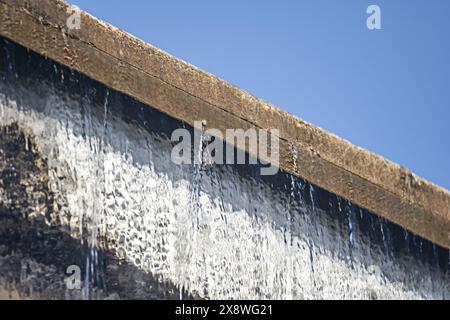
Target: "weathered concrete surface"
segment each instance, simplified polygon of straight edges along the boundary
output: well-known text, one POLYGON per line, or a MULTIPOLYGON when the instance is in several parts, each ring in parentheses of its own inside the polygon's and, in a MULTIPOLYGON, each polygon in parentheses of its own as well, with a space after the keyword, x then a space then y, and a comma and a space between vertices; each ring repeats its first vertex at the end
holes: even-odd
POLYGON ((76 70, 110 87, 151 105, 169 115, 192 125, 194 120, 206 120, 208 126, 224 130, 228 128, 279 128, 280 138, 280 168, 304 178, 312 183, 348 199, 427 239, 447 248, 449 244, 450 220, 450 193, 403 168, 299 119, 211 75, 173 57, 152 46, 85 13, 81 14, 81 28, 77 30, 67 30, 66 25, 68 4, 58 0, 0 0, 0 34, 39 53, 76 70), (299 166, 293 164, 291 152, 293 146, 301 150, 298 160, 299 166))

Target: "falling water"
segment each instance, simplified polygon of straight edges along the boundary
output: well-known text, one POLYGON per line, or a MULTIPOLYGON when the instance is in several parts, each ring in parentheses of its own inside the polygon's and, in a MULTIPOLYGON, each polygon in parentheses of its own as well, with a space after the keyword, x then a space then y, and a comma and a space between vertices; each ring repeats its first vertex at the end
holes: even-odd
MULTIPOLYGON (((297 214, 295 200, 296 196, 299 191, 296 182, 296 180, 293 175, 290 175, 290 187, 289 194, 290 198, 289 203, 289 208, 287 211, 286 219, 285 236, 285 243, 290 251, 294 249, 295 234, 294 236, 296 219, 295 218, 295 214, 297 214)), ((284 271, 283 280, 285 286, 285 290, 284 295, 286 299, 291 299, 298 293, 294 290, 293 286, 293 282, 295 277, 294 271, 295 267, 291 252, 287 255, 286 254, 285 263, 286 267, 284 271)), ((291 148, 292 159, 293 169, 295 173, 298 169, 297 165, 298 159, 298 149, 292 145, 291 148)))
MULTIPOLYGON (((206 140, 203 129, 194 129, 122 94, 111 90, 77 73, 0 39, 0 74, 0 132, 2 136, 0 166, 0 290, 16 286, 8 291, 33 297, 104 298, 151 298, 300 299, 323 298, 345 299, 364 298, 448 298, 448 250, 435 246, 359 207, 300 178, 281 172, 275 176, 263 177, 250 165, 217 165, 205 163, 204 154, 206 140), (175 165, 170 158, 172 146, 170 136, 174 129, 183 127, 200 134, 193 151, 196 161, 193 165, 175 165), (80 290, 66 287, 66 270, 72 264, 82 269, 83 286, 80 290), (13 205, 18 194, 27 199, 28 207, 13 205), (23 166, 23 171, 10 173, 13 162, 23 166), (18 230, 26 230, 30 237, 10 236, 18 230), (38 239, 31 250, 30 239, 38 239), (24 270, 11 268, 18 263, 24 270)), ((300 150, 292 147, 293 170, 301 169, 300 150)))
MULTIPOLYGON (((294 176, 290 174, 290 190, 291 208, 288 212, 288 217, 287 215, 288 221, 289 237, 290 237, 289 241, 290 245, 292 245, 293 239, 292 230, 293 232, 293 224, 295 219, 294 215, 295 205, 294 201, 296 194, 298 191, 294 176)), ((298 168, 297 166, 298 156, 298 150, 295 146, 291 146, 292 159, 293 167, 294 172, 296 172, 298 168)))
MULTIPOLYGON (((197 265, 202 265, 201 257, 201 253, 197 251, 197 244, 199 240, 200 230, 202 227, 202 210, 200 197, 201 195, 201 189, 203 170, 203 166, 204 134, 204 130, 203 126, 200 128, 195 128, 197 134, 194 133, 194 150, 193 149, 194 157, 192 175, 191 196, 188 205, 191 209, 192 229, 192 234, 190 238, 190 243, 188 257, 191 266, 193 266, 190 271, 190 275, 194 275, 197 279, 196 281, 203 282, 203 275, 201 272, 196 274, 195 269, 197 265)), ((206 294, 207 287, 203 285, 203 294, 206 294)))
MULTIPOLYGON (((105 187, 105 170, 104 166, 105 160, 105 151, 104 147, 106 143, 107 135, 107 118, 108 112, 109 90, 106 90, 103 106, 102 132, 100 139, 91 139, 92 134, 91 132, 93 124, 91 114, 87 114, 87 131, 86 136, 89 137, 91 147, 96 156, 97 161, 96 166, 95 177, 98 179, 92 188, 93 198, 88 200, 92 201, 92 208, 90 216, 90 221, 88 229, 90 228, 90 238, 88 241, 88 251, 86 255, 86 263, 83 296, 84 299, 91 299, 93 294, 92 290, 95 285, 99 291, 104 289, 101 279, 101 273, 99 261, 99 247, 103 244, 98 242, 99 231, 104 232, 103 227, 104 219, 105 201, 104 196, 106 192, 105 187)), ((83 221, 79 221, 83 228, 83 221)))
MULTIPOLYGON (((201 209, 200 196, 201 188, 203 159, 204 143, 204 127, 200 128, 196 128, 196 130, 200 131, 199 138, 197 139, 194 138, 194 143, 196 146, 194 149, 194 157, 192 175, 192 184, 191 199, 189 204, 192 208, 192 213, 193 229, 198 230, 200 222, 201 216, 201 209)), ((196 239, 194 237, 194 242, 196 239)))
POLYGON ((309 192, 311 208, 308 215, 307 222, 309 226, 309 233, 308 244, 310 263, 311 272, 311 276, 313 284, 312 293, 312 298, 316 298, 318 293, 317 291, 318 289, 315 277, 314 254, 314 247, 313 238, 314 232, 317 226, 316 223, 316 210, 315 199, 314 188, 311 184, 309 187, 309 192))

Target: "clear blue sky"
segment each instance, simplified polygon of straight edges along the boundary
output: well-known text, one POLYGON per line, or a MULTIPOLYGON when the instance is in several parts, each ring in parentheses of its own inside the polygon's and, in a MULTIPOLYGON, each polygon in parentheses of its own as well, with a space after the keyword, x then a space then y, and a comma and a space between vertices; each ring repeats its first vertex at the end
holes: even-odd
POLYGON ((171 0, 145 1, 101 0, 68 0, 84 10, 186 61, 218 76, 283 109, 348 140, 383 156, 450 190, 450 0, 315 0, 270 1, 256 0, 199 1, 171 0), (369 4, 378 4, 381 9, 382 30, 369 31, 366 27, 366 9, 369 4))

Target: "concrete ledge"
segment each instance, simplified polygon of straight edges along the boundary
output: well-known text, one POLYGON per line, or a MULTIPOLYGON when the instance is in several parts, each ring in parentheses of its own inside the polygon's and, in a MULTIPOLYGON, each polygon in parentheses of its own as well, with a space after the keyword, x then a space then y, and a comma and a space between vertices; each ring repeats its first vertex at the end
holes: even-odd
POLYGON ((228 83, 175 58, 144 42, 85 13, 81 13, 81 28, 77 30, 67 30, 66 25, 68 4, 60 0, 0 0, 0 34, 38 53, 76 70, 114 89, 127 94, 162 111, 170 116, 192 125, 195 120, 206 120, 208 126, 224 130, 228 128, 254 128, 279 129, 280 141, 280 169, 302 177, 310 182, 347 199, 441 246, 448 248, 450 232, 450 193, 395 164, 308 123, 233 86, 228 83), (292 149, 293 145, 300 150, 297 167, 293 162, 292 149))

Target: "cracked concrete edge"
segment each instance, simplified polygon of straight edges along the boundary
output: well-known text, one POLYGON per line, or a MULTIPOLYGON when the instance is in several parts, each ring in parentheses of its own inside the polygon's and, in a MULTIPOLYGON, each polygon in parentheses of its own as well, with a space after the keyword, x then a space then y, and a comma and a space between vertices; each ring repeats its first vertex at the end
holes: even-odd
POLYGON ((38 53, 88 76, 111 88, 129 95, 175 118, 192 125, 195 120, 206 120, 208 126, 223 130, 230 128, 253 128, 278 129, 280 140, 280 168, 347 199, 445 248, 449 248, 450 222, 450 192, 431 183, 404 168, 306 122, 214 76, 176 58, 86 13, 81 11, 81 28, 69 30, 66 25, 72 6, 61 0, 0 0, 0 34, 38 53), (300 150, 299 165, 294 164, 291 150, 294 145, 300 150))

